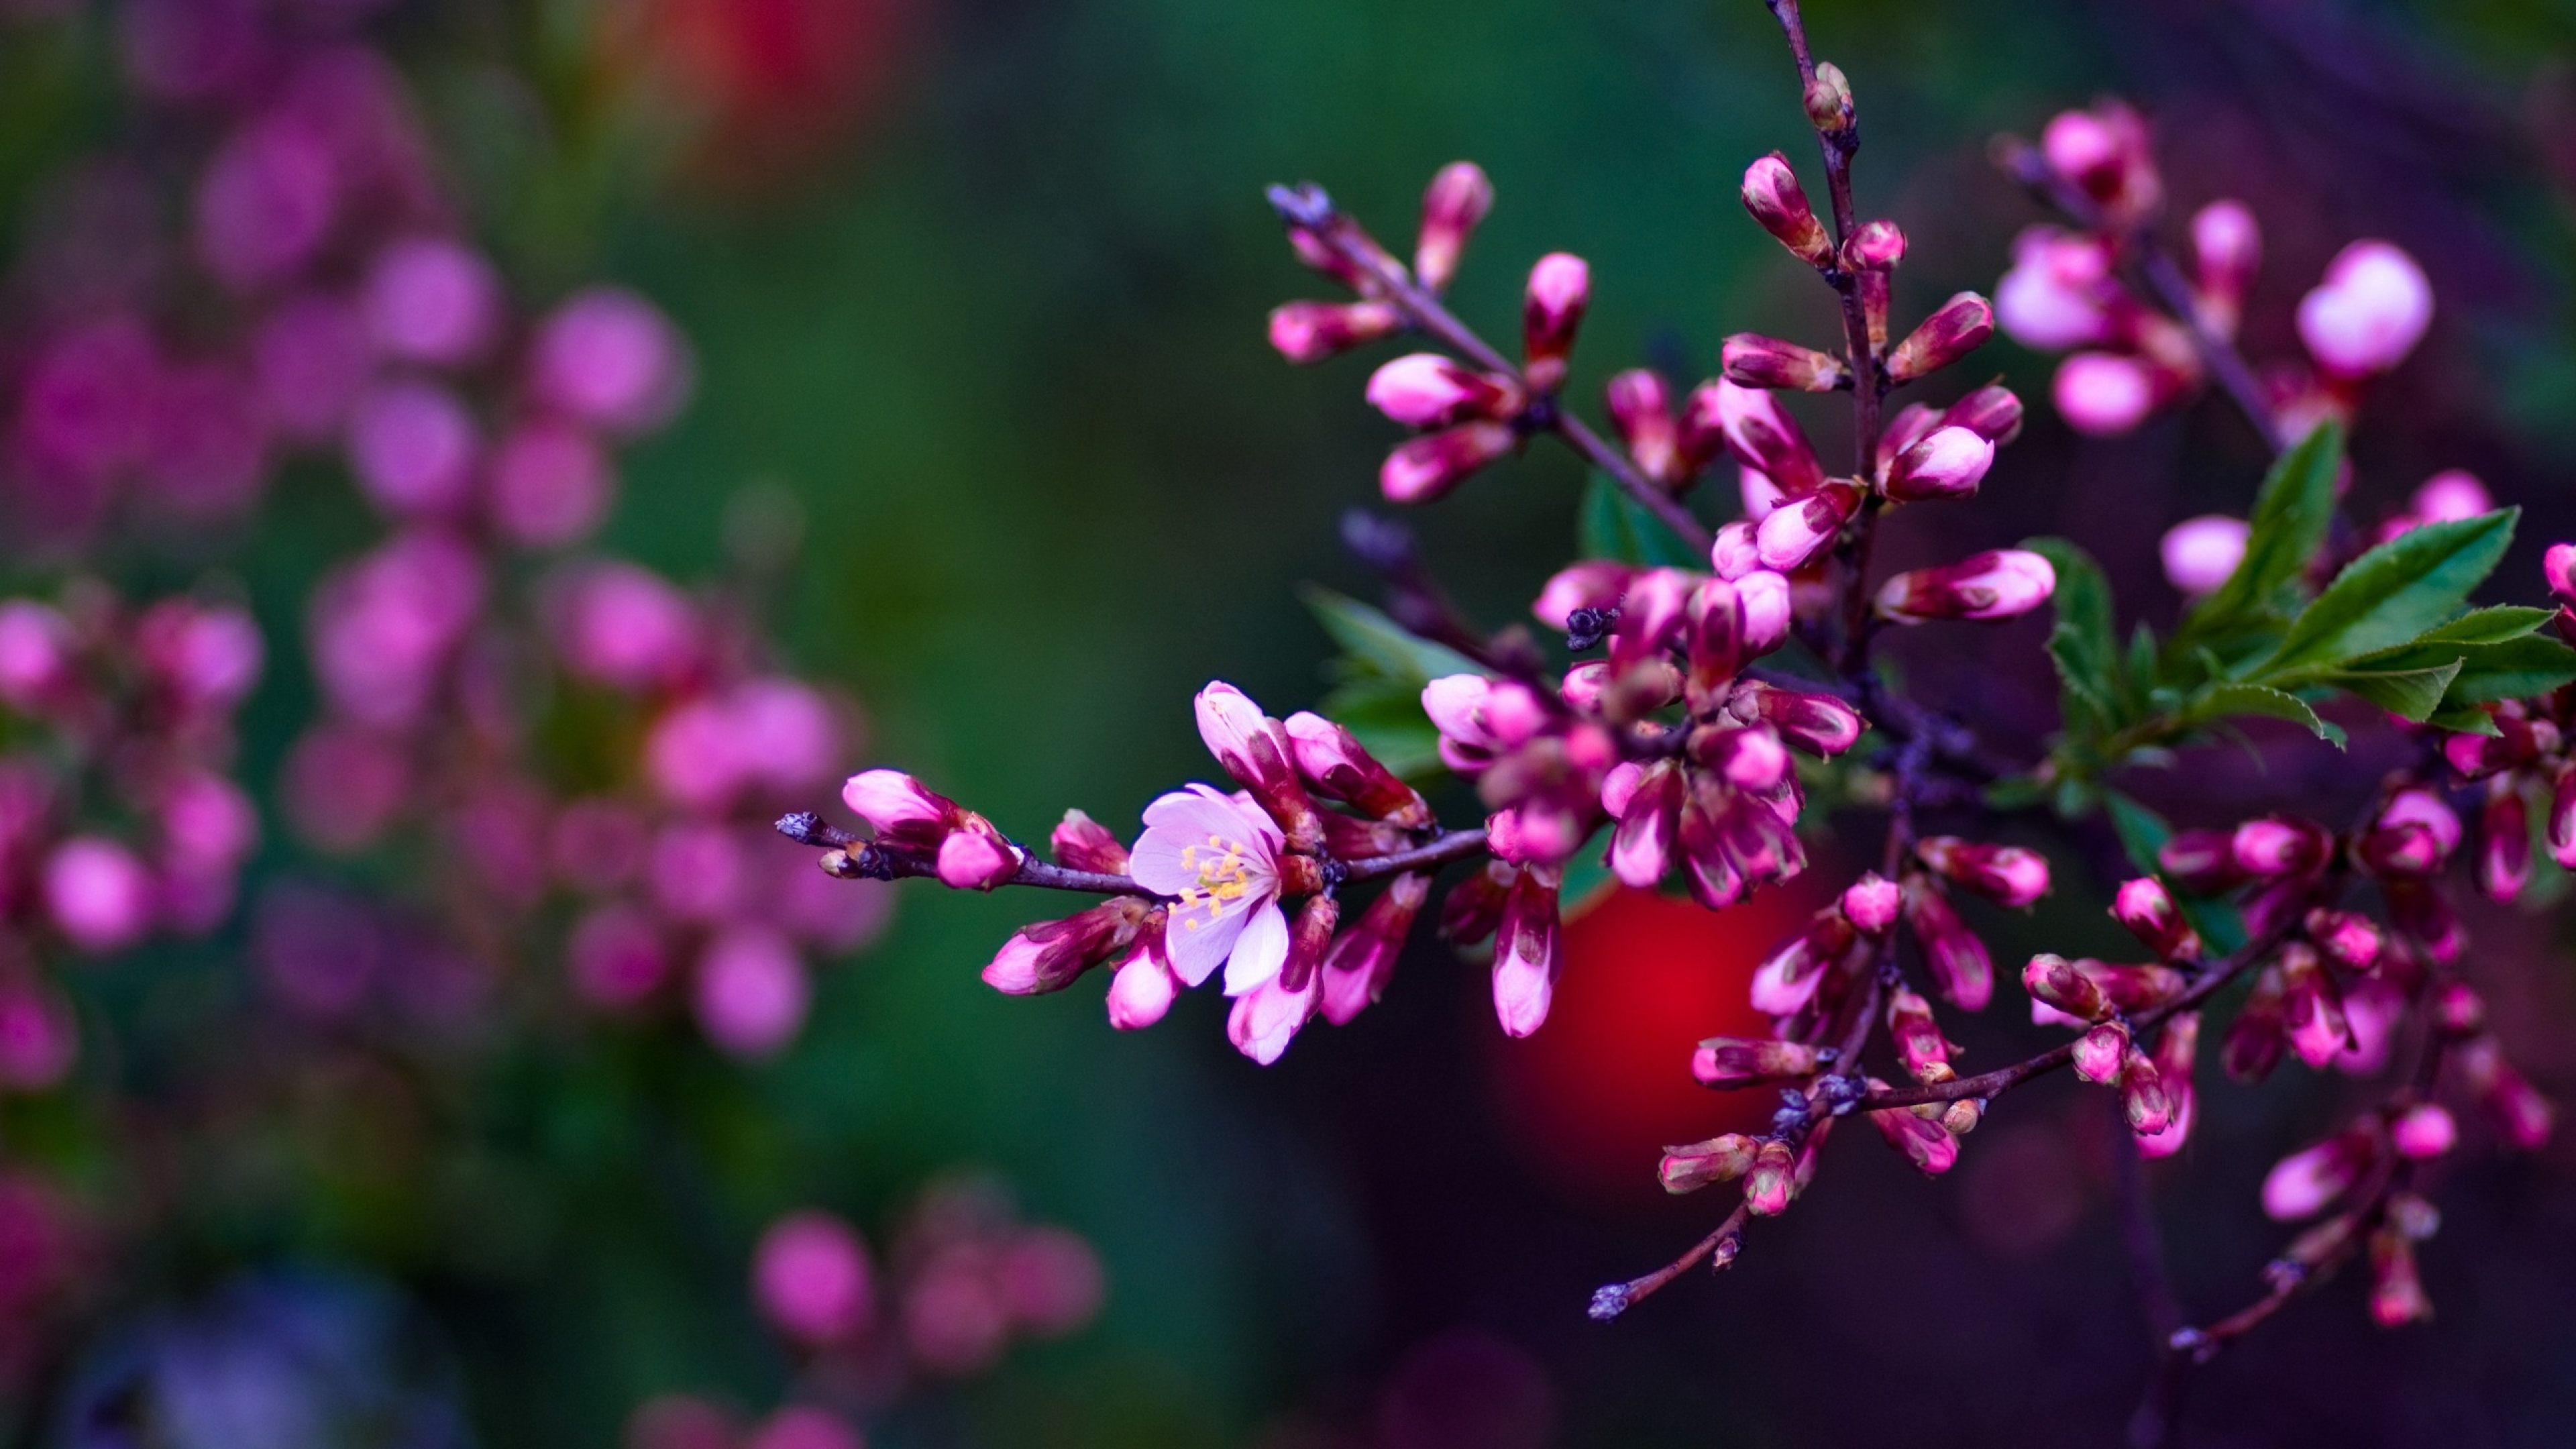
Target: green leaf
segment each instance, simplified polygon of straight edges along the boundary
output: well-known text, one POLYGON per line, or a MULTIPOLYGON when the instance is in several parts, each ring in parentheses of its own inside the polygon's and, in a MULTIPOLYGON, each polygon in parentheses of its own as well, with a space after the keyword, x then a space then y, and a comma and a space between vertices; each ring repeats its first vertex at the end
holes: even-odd
POLYGON ((1564 866, 1559 896, 1561 917, 1570 920, 1579 916, 1604 900, 1620 886, 1606 864, 1605 834, 1608 827, 1604 827, 1568 860, 1564 866))
POLYGON ((1481 672, 1475 663, 1453 649, 1407 631, 1381 611, 1329 589, 1310 585, 1301 588, 1301 597, 1329 635, 1366 674, 1419 686, 1433 678, 1451 674, 1481 672))
POLYGON ((2125 717, 2121 657, 2114 630, 2113 603, 2108 581, 2089 553, 2064 538, 2043 537, 2026 540, 2021 546, 2048 559, 2057 578, 2054 594, 2055 622, 2046 645, 2063 685, 2062 712, 2066 729, 2080 737, 2093 737, 2117 728, 2125 717))
POLYGON ((2576 652, 2557 640, 2534 635, 2499 642, 2465 646, 2461 651, 2462 670, 2452 682, 2443 702, 2446 707, 2491 703, 2505 699, 2528 698, 2550 692, 2576 680, 2576 652))
POLYGON ((2477 609, 2431 629, 2419 636, 2419 642, 2441 641, 2469 644, 2490 644, 2501 643, 2531 635, 2554 617, 2554 610, 2523 606, 2500 605, 2477 609))
POLYGON ((2160 644, 2152 627, 2142 620, 2135 625, 2131 636, 2127 661, 2125 703, 2131 718, 2142 718, 2154 709, 2154 693, 2159 680, 2160 644))
POLYGON ((2326 536, 2334 512, 2334 482, 2343 460, 2344 442, 2341 426, 2328 420, 2276 462, 2260 487, 2250 519, 2247 552, 2230 578, 2191 609, 2177 630, 2177 642, 2235 636, 2277 611, 2326 536))
POLYGON ((2340 749, 2346 746, 2346 734, 2341 728, 2321 719, 2307 702, 2288 692, 2266 686, 2240 683, 2220 683, 2202 692, 2195 700, 2189 717, 2196 722, 2212 721, 2235 715, 2260 715, 2293 722, 2340 749))
POLYGON ((2504 509, 2475 518, 2422 525, 2372 549, 2353 562, 2296 618, 2279 647, 2250 677, 2275 683, 2302 672, 2326 669, 2405 643, 2453 618, 2471 592, 2499 562, 2510 543, 2519 510, 2504 509))
POLYGON ((2501 730, 2491 713, 2472 706, 2447 706, 2436 711, 2424 722, 2435 727, 2457 733, 2468 733, 2491 737, 2501 736, 2501 730))
POLYGON ((2433 669, 2335 671, 2323 676, 2323 680, 2412 721, 2426 721, 2441 704, 2445 693, 2461 670, 2461 662, 2456 659, 2433 669))
POLYGON ((1676 535, 1670 527, 1639 504, 1605 474, 1593 473, 1579 509, 1578 542, 1583 557, 1614 559, 1642 566, 1667 566, 1705 570, 1709 560, 1676 535))

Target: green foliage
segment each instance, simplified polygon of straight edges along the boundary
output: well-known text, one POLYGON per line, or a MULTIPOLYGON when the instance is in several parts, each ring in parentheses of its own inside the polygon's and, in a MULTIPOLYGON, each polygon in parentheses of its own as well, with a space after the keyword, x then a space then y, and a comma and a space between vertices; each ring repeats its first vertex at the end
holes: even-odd
POLYGON ((2193 655, 2204 649, 2228 657, 2281 621, 2295 603, 2302 574, 2326 537, 2334 513, 2334 483, 2343 461, 2343 438, 2339 425, 2327 421, 2276 462, 2260 486, 2252 513, 2246 555, 2229 579, 2193 607, 2182 619, 2168 654, 2193 655))
POLYGON ((1592 474, 1579 509, 1577 536, 1582 558, 1614 559, 1642 566, 1664 566, 1706 570, 1709 561, 1631 497, 1604 473, 1592 474))
POLYGON ((1438 734, 1421 707, 1421 690, 1431 679, 1451 674, 1480 672, 1474 662, 1449 647, 1410 633, 1381 611, 1331 590, 1309 585, 1300 591, 1306 605, 1342 652, 1327 666, 1335 681, 1321 711, 1351 730, 1366 748, 1401 777, 1418 780, 1441 769, 1437 748, 1438 734))

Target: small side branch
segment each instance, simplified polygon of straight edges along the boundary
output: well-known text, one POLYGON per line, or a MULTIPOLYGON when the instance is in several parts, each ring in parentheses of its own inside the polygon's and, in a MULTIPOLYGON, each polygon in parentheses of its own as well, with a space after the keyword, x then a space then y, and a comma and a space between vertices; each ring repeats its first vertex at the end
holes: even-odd
MULTIPOLYGON (((830 824, 811 812, 797 812, 781 817, 774 826, 781 835, 798 843, 838 853, 842 863, 831 873, 850 879, 889 880, 938 876, 934 854, 881 841, 870 842, 830 824)), ((1363 882, 1441 866, 1485 853, 1487 832, 1480 828, 1444 832, 1426 843, 1399 852, 1338 863, 1340 882, 1363 882)), ((1127 875, 1076 870, 1045 862, 1022 847, 1018 871, 1003 884, 1099 895, 1130 895, 1162 899, 1127 875)))

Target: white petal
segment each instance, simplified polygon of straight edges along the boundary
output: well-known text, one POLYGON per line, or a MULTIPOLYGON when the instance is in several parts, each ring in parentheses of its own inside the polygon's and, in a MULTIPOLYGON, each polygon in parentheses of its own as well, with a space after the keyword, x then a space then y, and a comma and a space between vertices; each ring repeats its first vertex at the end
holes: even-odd
POLYGON ((1289 932, 1283 911, 1274 900, 1265 900, 1243 923, 1226 966, 1225 993, 1230 996, 1241 996, 1279 975, 1289 948, 1289 932))
POLYGON ((1246 927, 1247 915, 1240 909, 1216 915, 1204 907, 1187 913, 1173 912, 1166 920, 1165 949, 1174 970, 1190 987, 1200 986, 1226 961, 1246 927))

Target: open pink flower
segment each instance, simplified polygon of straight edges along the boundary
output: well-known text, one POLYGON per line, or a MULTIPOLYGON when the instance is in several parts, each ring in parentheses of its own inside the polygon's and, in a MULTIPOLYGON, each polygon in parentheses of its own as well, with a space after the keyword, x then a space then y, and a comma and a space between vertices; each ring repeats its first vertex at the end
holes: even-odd
POLYGON ((1283 833, 1258 809, 1203 785, 1160 796, 1143 813, 1145 828, 1131 854, 1130 873, 1145 888, 1174 899, 1167 916, 1165 948, 1173 970, 1191 986, 1201 985, 1223 962, 1227 995, 1242 996, 1278 974, 1289 944, 1287 921, 1279 906, 1280 882, 1278 854, 1284 843, 1283 833))

